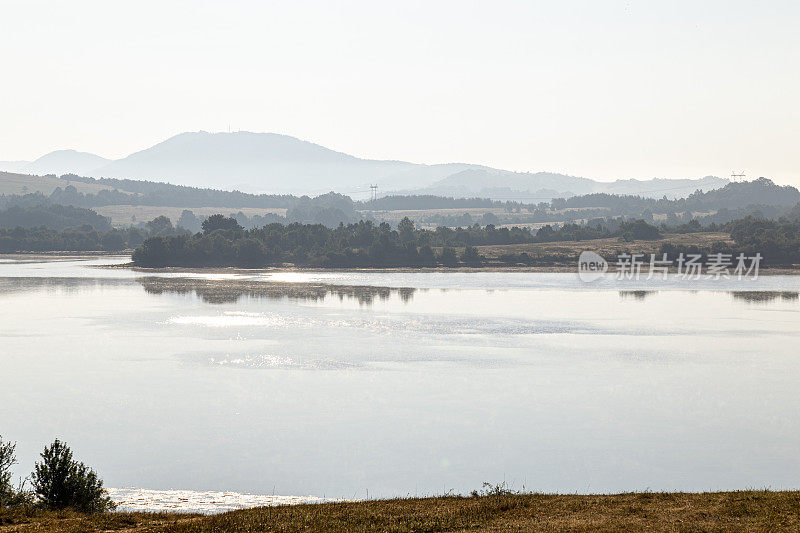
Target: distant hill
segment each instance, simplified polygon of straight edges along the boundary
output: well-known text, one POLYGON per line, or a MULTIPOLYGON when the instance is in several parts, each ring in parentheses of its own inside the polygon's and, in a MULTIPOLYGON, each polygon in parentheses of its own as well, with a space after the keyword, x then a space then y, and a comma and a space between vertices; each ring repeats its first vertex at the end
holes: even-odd
POLYGON ((42 176, 50 174, 60 175, 67 174, 87 175, 99 167, 108 164, 111 160, 89 153, 72 150, 57 150, 44 155, 34 161, 0 161, 0 171, 5 172, 42 176))
POLYGON ((594 192, 604 192, 623 195, 639 195, 644 197, 659 198, 665 196, 670 199, 681 198, 691 195, 698 190, 707 191, 718 189, 730 184, 730 180, 713 176, 706 176, 699 179, 666 179, 656 178, 649 180, 619 180, 607 183, 600 183, 598 189, 594 192))
POLYGON ((521 173, 485 168, 470 168, 453 174, 427 187, 411 191, 401 191, 401 193, 449 196, 458 198, 477 197, 499 199, 518 199, 531 202, 546 201, 556 197, 571 196, 593 192, 598 183, 590 179, 546 172, 532 173, 521 173))
POLYGON ((448 196, 465 198, 474 197, 497 199, 514 199, 527 202, 534 202, 548 201, 555 198, 605 192, 610 194, 633 195, 654 198, 666 196, 671 199, 685 197, 699 189, 707 191, 725 186, 730 180, 709 176, 699 179, 687 179, 619 180, 612 182, 598 182, 590 179, 546 172, 530 173, 519 173, 493 169, 467 169, 447 177, 427 187, 401 193, 448 196))
POLYGON ((692 194, 686 198, 686 204, 696 209, 708 208, 717 209, 721 207, 729 208, 738 208, 753 205, 769 205, 789 207, 797 205, 800 201, 800 191, 792 186, 780 186, 775 184, 767 178, 761 177, 756 180, 732 183, 722 188, 702 193, 692 194))
POLYGON ((234 132, 230 133, 201 132, 183 133, 121 159, 112 161, 92 154, 70 150, 60 150, 46 155, 33 162, 6 162, 7 167, 15 172, 31 174, 75 174, 83 176, 158 181, 182 185, 258 193, 321 194, 332 190, 354 196, 367 196, 369 184, 377 184, 381 193, 393 193, 512 199, 528 202, 546 201, 553 198, 600 192, 674 198, 689 195, 697 189, 708 190, 724 186, 728 180, 712 177, 695 180, 623 180, 604 184, 587 178, 547 172, 521 173, 462 163, 425 165, 400 161, 363 159, 289 136, 271 133, 234 132))
POLYGON ((367 192, 369 183, 396 183, 421 186, 468 167, 468 165, 420 165, 399 161, 383 161, 362 159, 288 136, 270 133, 254 133, 246 132, 224 133, 193 132, 180 134, 154 146, 98 168, 89 173, 91 176, 139 179, 154 179, 182 185, 235 189, 252 192, 318 193, 334 190, 350 193, 355 187, 367 192))
POLYGON ((71 174, 84 175, 92 172, 99 167, 109 163, 111 160, 89 153, 72 150, 58 150, 47 154, 30 163, 23 166, 18 171, 26 174, 39 175, 55 174, 59 175, 66 174, 71 174))

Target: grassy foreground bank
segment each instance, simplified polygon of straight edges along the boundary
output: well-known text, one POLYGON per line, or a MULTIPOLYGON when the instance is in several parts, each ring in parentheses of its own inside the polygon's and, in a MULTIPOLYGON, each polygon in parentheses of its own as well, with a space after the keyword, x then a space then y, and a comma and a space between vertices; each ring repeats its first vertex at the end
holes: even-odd
POLYGON ((375 500, 358 502, 257 508, 211 516, 135 513, 114 513, 99 515, 81 515, 69 512, 21 511, 0 511, 0 531, 48 531, 71 532, 114 531, 150 532, 291 531, 339 531, 356 532, 379 531, 406 532, 469 531, 795 531, 800 530, 800 492, 738 491, 714 493, 639 493, 612 495, 568 495, 504 494, 475 497, 442 497, 418 499, 375 500))

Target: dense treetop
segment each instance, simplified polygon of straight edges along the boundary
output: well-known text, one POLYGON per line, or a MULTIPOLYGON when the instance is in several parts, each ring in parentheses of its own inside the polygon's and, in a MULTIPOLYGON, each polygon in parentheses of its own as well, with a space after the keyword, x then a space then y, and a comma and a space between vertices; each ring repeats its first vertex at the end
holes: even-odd
POLYGON ((451 229, 442 226, 433 231, 416 229, 413 222, 407 218, 403 219, 395 230, 387 223, 376 224, 366 221, 330 228, 320 224, 270 224, 258 229, 246 230, 233 219, 219 216, 209 218, 201 234, 168 237, 153 237, 146 240, 133 254, 134 263, 141 266, 264 266, 291 263, 298 265, 333 267, 371 266, 380 267, 408 266, 413 267, 447 265, 454 261, 452 247, 465 248, 460 260, 468 265, 483 261, 472 247, 483 245, 514 244, 588 239, 615 236, 628 240, 639 239, 656 239, 661 237, 660 229, 641 221, 592 226, 571 224, 555 229, 548 225, 533 233, 529 228, 501 228, 491 225, 451 229))

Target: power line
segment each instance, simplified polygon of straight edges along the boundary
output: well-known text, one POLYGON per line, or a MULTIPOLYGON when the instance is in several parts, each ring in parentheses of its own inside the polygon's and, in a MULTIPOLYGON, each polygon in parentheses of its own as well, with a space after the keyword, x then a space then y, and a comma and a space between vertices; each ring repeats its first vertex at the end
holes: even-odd
MULTIPOLYGON (((573 196, 584 196, 588 194, 597 194, 624 195, 631 196, 635 195, 684 189, 688 189, 692 185, 686 185, 677 187, 637 191, 621 192, 606 191, 599 193, 588 193, 577 195, 573 194, 573 196)), ((475 196, 470 198, 476 198, 492 200, 550 200, 555 198, 559 198, 562 196, 547 196, 543 197, 523 196, 499 196, 483 197, 475 196)), ((436 196, 447 197, 446 195, 415 193, 417 194, 398 194, 398 196, 436 196)), ((368 191, 360 190, 362 191, 344 191, 339 194, 364 194, 368 191)), ((735 174, 731 174, 732 181, 735 181, 734 177, 739 178, 745 178, 745 173, 735 174)), ((377 191, 377 185, 370 185, 369 188, 377 191)), ((371 196, 371 200, 377 199, 371 196)), ((467 197, 458 197, 462 199, 467 197)))

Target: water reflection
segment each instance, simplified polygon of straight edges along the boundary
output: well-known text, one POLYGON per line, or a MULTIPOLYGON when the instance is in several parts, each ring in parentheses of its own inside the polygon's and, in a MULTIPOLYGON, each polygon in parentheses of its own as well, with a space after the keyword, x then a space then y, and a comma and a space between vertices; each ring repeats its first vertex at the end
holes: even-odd
POLYGON ((71 291, 107 287, 115 287, 133 284, 133 280, 125 279, 103 278, 53 277, 0 277, 0 296, 9 295, 15 293, 32 291, 45 289, 49 291, 62 290, 71 291))
POLYGON ((220 488, 255 494, 314 494, 348 498, 365 487, 378 497, 441 492, 443 485, 466 494, 484 480, 501 480, 510 470, 518 483, 540 491, 696 490, 756 486, 795 487, 800 476, 800 419, 797 415, 798 341, 797 317, 800 277, 764 276, 751 284, 736 283, 584 284, 574 274, 309 272, 271 281, 269 273, 243 272, 234 279, 202 279, 219 275, 209 272, 138 273, 124 269, 87 268, 87 263, 0 264, 0 293, 26 291, 0 297, 0 406, 2 432, 20 443, 19 476, 36 461, 42 444, 59 435, 99 466, 108 485, 205 490, 220 488), (428 287, 427 293, 387 287, 428 287), (775 292, 729 294, 753 288, 775 292), (326 298, 316 304, 290 298, 326 298))
POLYGON ((633 299, 641 301, 654 294, 659 291, 637 290, 629 290, 627 291, 619 291, 619 296, 623 299, 633 299))
POLYGON ((148 294, 161 294, 165 293, 180 294, 195 294, 207 303, 216 304, 235 303, 243 296, 248 296, 253 298, 319 300, 323 299, 329 295, 356 300, 361 304, 370 305, 375 299, 386 300, 393 294, 397 294, 404 303, 411 300, 416 290, 425 289, 345 285, 333 285, 318 283, 294 283, 242 280, 217 280, 185 278, 145 277, 137 279, 148 294))
POLYGON ((783 301, 796 301, 800 298, 800 294, 796 291, 734 291, 731 293, 735 301, 736 300, 741 300, 750 303, 765 303, 775 301, 779 299, 783 301))

